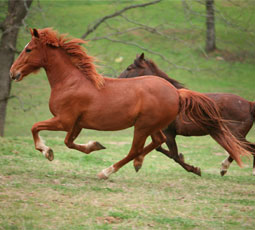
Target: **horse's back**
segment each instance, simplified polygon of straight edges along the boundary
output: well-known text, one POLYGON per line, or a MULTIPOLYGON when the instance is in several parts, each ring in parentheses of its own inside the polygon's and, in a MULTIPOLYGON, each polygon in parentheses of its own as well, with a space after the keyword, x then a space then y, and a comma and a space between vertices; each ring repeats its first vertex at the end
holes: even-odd
POLYGON ((221 111, 222 115, 224 119, 239 121, 241 121, 250 120, 252 116, 251 111, 252 113, 251 102, 237 95, 228 93, 206 93, 206 97, 207 96, 215 101, 219 107, 221 111))

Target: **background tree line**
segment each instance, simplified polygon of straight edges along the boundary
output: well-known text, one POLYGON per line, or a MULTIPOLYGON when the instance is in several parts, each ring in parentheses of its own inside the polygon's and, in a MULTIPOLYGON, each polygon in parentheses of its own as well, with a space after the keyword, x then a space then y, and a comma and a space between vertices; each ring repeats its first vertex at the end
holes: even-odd
MULTIPOLYGON (((81 29, 80 37, 86 40, 90 40, 95 42, 100 40, 104 40, 115 43, 119 43, 125 46, 132 46, 158 57, 172 68, 181 69, 185 71, 200 71, 196 63, 191 66, 182 65, 178 62, 168 57, 163 53, 152 47, 141 45, 140 39, 144 39, 144 37, 141 38, 139 31, 143 31, 149 35, 146 36, 153 36, 162 38, 169 41, 176 40, 183 42, 184 46, 187 42, 187 48, 193 47, 178 33, 173 33, 169 34, 169 30, 174 30, 174 21, 166 21, 163 23, 144 23, 139 20, 139 17, 132 17, 125 13, 140 9, 143 13, 143 8, 150 7, 154 7, 158 4, 162 4, 163 0, 156 0, 152 1, 133 1, 128 3, 109 14, 101 15, 94 21, 92 20, 88 26, 81 29), (123 38, 124 34, 137 33, 137 39, 130 40, 123 38), (115 27, 112 21, 113 17, 117 20, 125 22, 122 27, 115 27), (98 33, 101 29, 105 33, 98 33)), ((16 54, 20 51, 17 47, 17 41, 19 30, 23 27, 27 29, 30 25, 26 24, 26 19, 35 14, 44 14, 44 10, 39 1, 27 0, 10 0, 1 2, 0 19, 1 40, 0 43, 0 136, 4 136, 4 129, 7 104, 9 99, 16 96, 10 94, 11 86, 9 75, 9 70, 16 54)), ((221 42, 220 48, 224 49, 223 44, 228 42, 217 38, 217 30, 214 29, 219 21, 225 24, 229 27, 241 31, 250 35, 251 39, 247 41, 254 47, 252 40, 254 37, 254 32, 249 25, 249 18, 245 18, 240 15, 235 18, 231 18, 227 13, 216 7, 217 1, 211 0, 194 0, 192 1, 182 0, 182 9, 185 13, 185 21, 192 37, 192 33, 197 30, 197 24, 193 23, 192 19, 200 18, 204 18, 204 27, 206 32, 204 36, 204 41, 199 47, 201 52, 205 57, 209 57, 212 52, 217 51, 216 40, 221 42), (202 5, 204 8, 197 7, 202 5)), ((249 0, 240 2, 236 1, 227 0, 223 3, 239 8, 254 7, 254 2, 249 0)), ((108 72, 116 76, 119 70, 111 68, 108 72)))

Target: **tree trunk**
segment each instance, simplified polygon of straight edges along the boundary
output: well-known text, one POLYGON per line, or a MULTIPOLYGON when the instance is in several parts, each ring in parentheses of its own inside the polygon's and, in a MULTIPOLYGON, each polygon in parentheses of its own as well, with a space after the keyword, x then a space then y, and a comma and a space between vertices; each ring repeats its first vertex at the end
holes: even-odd
POLYGON ((207 28, 206 35, 206 52, 208 53, 214 51, 216 48, 215 35, 215 31, 214 14, 214 0, 206 0, 206 30, 207 28))
POLYGON ((4 136, 4 128, 6 113, 8 99, 10 94, 11 84, 9 73, 10 68, 14 60, 15 53, 16 47, 16 43, 19 30, 23 20, 27 14, 29 7, 31 6, 32 0, 8 0, 8 12, 4 21, 1 25, 2 35, 0 45, 0 136, 4 136))

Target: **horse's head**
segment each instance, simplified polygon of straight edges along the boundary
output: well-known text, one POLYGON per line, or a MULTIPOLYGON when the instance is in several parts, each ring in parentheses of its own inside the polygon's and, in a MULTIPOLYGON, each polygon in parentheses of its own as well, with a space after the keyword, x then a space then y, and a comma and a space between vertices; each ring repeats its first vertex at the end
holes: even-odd
POLYGON ((33 72, 35 72, 39 70, 43 65, 43 60, 44 54, 43 45, 40 41, 39 36, 39 32, 35 29, 30 29, 30 30, 32 37, 31 41, 27 44, 16 60, 11 67, 10 72, 10 78, 16 81, 21 81, 24 77, 33 72))
POLYGON ((130 78, 139 76, 150 75, 154 75, 156 74, 154 70, 150 64, 150 61, 146 60, 144 57, 144 53, 143 53, 135 59, 133 64, 129 65, 126 70, 121 73, 118 78, 130 78))
POLYGON ((176 80, 171 78, 165 73, 159 69, 155 63, 151 60, 145 59, 144 57, 144 53, 143 53, 135 59, 133 64, 129 65, 126 70, 121 73, 118 78, 129 78, 141 76, 152 75, 157 76, 163 78, 169 82, 175 87, 178 89, 185 88, 185 86, 181 83, 176 80))

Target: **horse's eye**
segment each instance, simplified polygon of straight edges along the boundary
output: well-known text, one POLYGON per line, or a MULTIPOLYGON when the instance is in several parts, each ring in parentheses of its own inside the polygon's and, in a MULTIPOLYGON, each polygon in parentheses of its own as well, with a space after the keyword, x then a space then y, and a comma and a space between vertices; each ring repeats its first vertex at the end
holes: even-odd
POLYGON ((27 48, 26 51, 28 53, 32 51, 32 50, 27 48))
POLYGON ((130 67, 129 65, 127 68, 128 71, 132 69, 131 65, 130 67))

